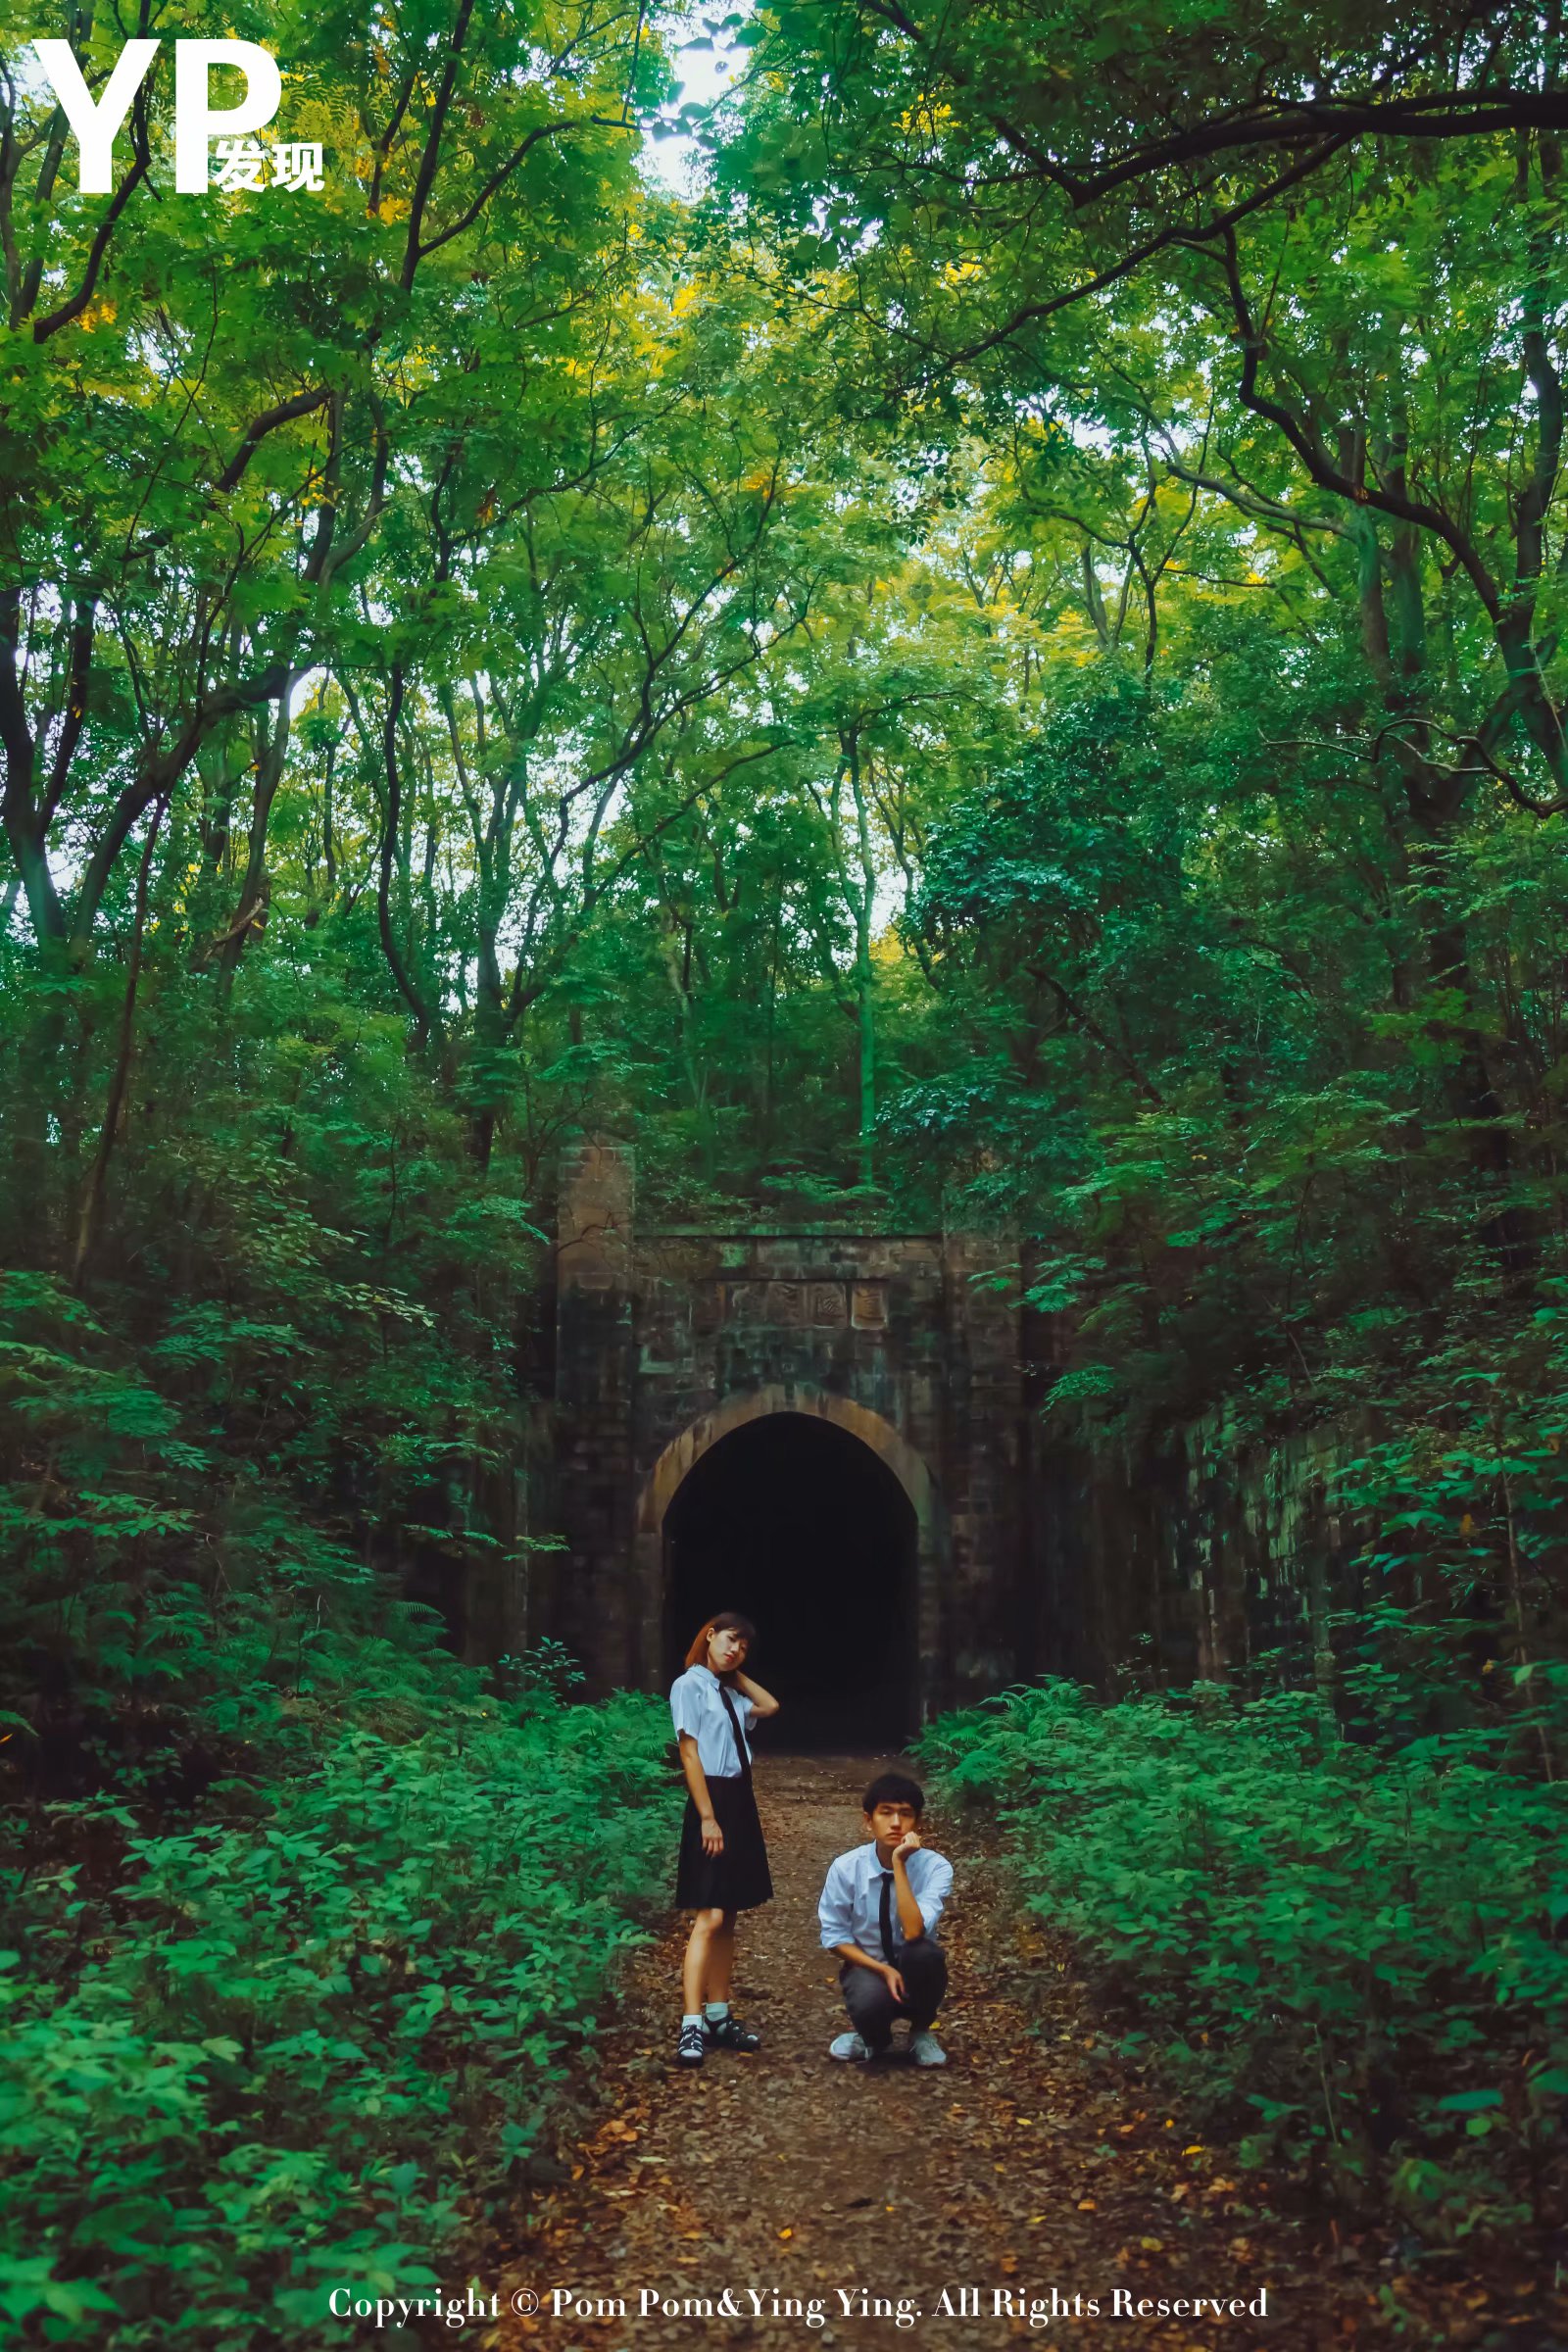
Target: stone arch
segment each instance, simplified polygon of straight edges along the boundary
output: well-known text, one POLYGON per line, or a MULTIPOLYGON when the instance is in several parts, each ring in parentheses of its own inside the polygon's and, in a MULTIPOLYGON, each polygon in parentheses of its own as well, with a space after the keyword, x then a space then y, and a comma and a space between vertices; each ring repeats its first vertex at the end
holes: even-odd
POLYGON ((923 1457, 889 1420, 855 1400, 804 1383, 783 1382, 733 1395, 697 1418, 664 1446, 641 1487, 636 1513, 635 1550, 641 1591, 645 1655, 653 1656, 664 1584, 663 1529, 668 1508, 690 1471, 710 1449, 738 1429, 772 1414, 804 1415, 829 1422, 862 1443, 892 1474, 911 1507, 915 1532, 914 1586, 915 1614, 916 1700, 921 1721, 933 1711, 941 1696, 940 1633, 947 1524, 936 1483, 923 1457))
POLYGON ((664 1447, 643 1487, 638 1508, 637 1533, 659 1535, 670 1500, 697 1460, 725 1436, 757 1418, 779 1412, 812 1415, 838 1425, 869 1446, 895 1474, 914 1510, 917 1527, 923 1530, 934 1519, 935 1485, 923 1460, 888 1420, 852 1400, 804 1384, 783 1383, 737 1395, 698 1418, 664 1447))

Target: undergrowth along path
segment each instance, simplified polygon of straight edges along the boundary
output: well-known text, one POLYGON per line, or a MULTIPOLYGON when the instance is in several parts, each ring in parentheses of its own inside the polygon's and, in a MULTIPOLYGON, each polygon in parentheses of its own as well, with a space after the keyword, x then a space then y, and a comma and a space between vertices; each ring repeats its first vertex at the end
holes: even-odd
POLYGON ((1541 2344, 1540 2321, 1506 2285, 1406 2278, 1376 2241, 1338 2243, 1326 2225, 1289 2210, 1222 2147, 1211 2147, 1106 2047, 1066 1951, 1018 1906, 995 1850, 977 1851, 973 1820, 929 1813, 925 1832, 956 1863, 955 1900, 942 1929, 953 1980, 938 2030, 951 2060, 941 2071, 890 2060, 868 2068, 830 2062, 826 2045, 844 2025, 835 1961, 818 1947, 814 1905, 828 1861, 861 1837, 858 1790, 891 1758, 760 1759, 757 1778, 776 1890, 773 1903, 743 1918, 735 2007, 764 2037, 755 2057, 714 2056, 687 2074, 673 2066, 683 1920, 636 1957, 605 2047, 594 2119, 566 2159, 571 2179, 533 2202, 522 2238, 494 2269, 504 2311, 514 2291, 539 2295, 538 2317, 507 2317, 489 2341, 500 2352, 664 2352, 664 2347, 772 2345, 973 2347, 1021 2339, 1163 2352, 1194 2346, 1307 2352, 1333 2344, 1541 2344), (1162 2318, 1136 2305, 1199 2296, 1256 2302, 1266 2292, 1265 2316, 1162 2318))

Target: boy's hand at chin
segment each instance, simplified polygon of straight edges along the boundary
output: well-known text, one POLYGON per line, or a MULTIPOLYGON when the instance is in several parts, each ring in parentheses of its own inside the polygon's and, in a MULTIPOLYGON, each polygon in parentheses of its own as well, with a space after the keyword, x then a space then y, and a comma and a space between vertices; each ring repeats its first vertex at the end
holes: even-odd
POLYGON ((921 1848, 922 1840, 917 1831, 912 1829, 906 1832, 894 1850, 893 1859, 906 1858, 911 1853, 921 1848))

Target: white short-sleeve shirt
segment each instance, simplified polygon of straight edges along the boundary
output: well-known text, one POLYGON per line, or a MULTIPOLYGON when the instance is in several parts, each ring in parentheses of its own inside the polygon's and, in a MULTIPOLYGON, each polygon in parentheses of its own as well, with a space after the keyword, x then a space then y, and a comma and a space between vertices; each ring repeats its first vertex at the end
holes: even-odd
MULTIPOLYGON (((829 1868, 818 1907, 822 1947, 830 1949, 851 1942, 880 1961, 882 1954, 880 1932, 880 1893, 883 1871, 873 1839, 838 1857, 829 1868)), ((933 1938, 953 1882, 953 1867, 944 1855, 922 1845, 905 1859, 911 1891, 919 1909, 926 1936, 933 1938)), ((890 1907, 895 1950, 905 1943, 895 1889, 890 1907)))
MULTIPOLYGON (((690 1734, 697 1740, 699 1759, 706 1779, 739 1778, 742 1768, 731 1724, 723 1702, 718 1679, 705 1663, 688 1668, 674 1683, 669 1696, 675 1735, 690 1734)), ((750 1740, 754 1701, 732 1687, 727 1693, 740 1726, 748 1765, 752 1759, 750 1740)))

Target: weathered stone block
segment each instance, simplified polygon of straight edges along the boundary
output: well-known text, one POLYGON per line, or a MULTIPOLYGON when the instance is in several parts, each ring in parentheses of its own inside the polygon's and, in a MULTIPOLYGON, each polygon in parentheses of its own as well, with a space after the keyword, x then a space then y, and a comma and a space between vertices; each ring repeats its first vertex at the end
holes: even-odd
POLYGON ((692 1296, 692 1329, 695 1336, 708 1336, 716 1332, 722 1324, 724 1317, 724 1295, 722 1283, 706 1281, 695 1287, 692 1296))

